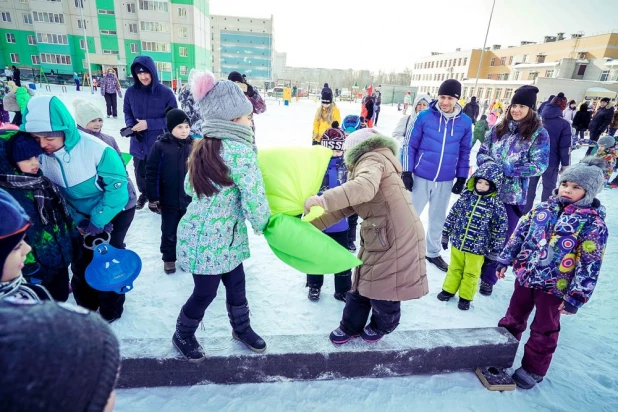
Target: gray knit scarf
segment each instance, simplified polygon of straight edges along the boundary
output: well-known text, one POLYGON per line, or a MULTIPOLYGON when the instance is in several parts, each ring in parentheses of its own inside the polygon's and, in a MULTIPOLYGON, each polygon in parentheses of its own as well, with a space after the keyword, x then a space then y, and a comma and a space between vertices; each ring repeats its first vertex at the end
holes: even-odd
POLYGON ((253 132, 251 128, 231 121, 228 121, 215 119, 213 120, 205 120, 202 126, 202 133, 205 137, 238 142, 251 148, 256 152, 256 148, 253 142, 253 132))

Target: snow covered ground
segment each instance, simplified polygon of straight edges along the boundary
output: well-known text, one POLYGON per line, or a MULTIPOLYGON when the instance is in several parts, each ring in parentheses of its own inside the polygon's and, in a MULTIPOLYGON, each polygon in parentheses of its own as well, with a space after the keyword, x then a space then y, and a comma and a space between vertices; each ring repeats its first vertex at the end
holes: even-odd
MULTIPOLYGON (((613 204, 618 198, 618 192, 605 190, 598 198, 608 207, 607 222, 611 236, 597 289, 591 301, 576 316, 563 316, 560 343, 545 381, 532 390, 507 393, 493 393, 486 390, 472 372, 398 378, 231 385, 210 385, 180 388, 160 388, 119 390, 116 411, 261 411, 382 409, 391 410, 523 411, 535 409, 539 411, 587 411, 618 410, 618 343, 614 296, 618 275, 615 270, 618 222, 618 210, 613 204)), ((245 264, 248 297, 254 329, 263 336, 285 334, 323 334, 326 340, 329 332, 338 326, 344 304, 332 298, 334 288, 332 277, 326 277, 320 302, 311 302, 306 298, 305 276, 281 263, 272 253, 263 238, 254 236, 250 230, 251 257, 245 264)), ((111 326, 120 338, 171 338, 179 309, 191 293, 193 285, 190 275, 181 271, 169 276, 164 274, 159 249, 160 217, 145 209, 137 212, 126 240, 127 248, 137 251, 143 261, 143 270, 127 298, 123 317, 111 326)), ((428 264, 429 295, 422 299, 403 303, 400 330, 481 327, 495 326, 506 310, 513 287, 513 274, 498 283, 492 297, 477 296, 469 312, 458 311, 456 299, 448 303, 439 302, 436 298, 445 274, 428 264)), ((258 146, 309 145, 317 102, 305 99, 288 107, 269 99, 267 113, 255 116, 258 146)), ((225 308, 224 293, 220 288, 220 294, 208 309, 204 321, 206 331, 197 331, 208 353, 208 342, 203 340, 206 336, 229 336, 231 332, 225 308)), ((91 100, 104 111, 105 102, 98 92, 92 95, 87 91, 63 93, 53 85, 51 90, 72 109, 72 102, 79 97, 91 100)), ((119 99, 119 119, 105 119, 103 131, 116 137, 121 149, 128 152, 129 142, 117 133, 124 124, 122 117, 122 99, 119 99)), ((394 106, 384 106, 377 129, 389 136, 401 115, 394 106)), ((342 116, 359 113, 360 103, 338 103, 342 116)), ((581 148, 572 156, 578 160, 584 154, 581 148)), ((420 217, 426 227, 427 212, 420 217)), ((516 367, 523 350, 521 345, 516 367)))

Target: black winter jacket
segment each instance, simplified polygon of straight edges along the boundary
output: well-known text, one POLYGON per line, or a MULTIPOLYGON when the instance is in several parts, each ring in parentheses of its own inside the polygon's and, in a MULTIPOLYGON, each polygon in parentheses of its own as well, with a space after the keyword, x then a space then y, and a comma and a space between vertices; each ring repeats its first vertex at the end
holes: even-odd
POLYGON ((611 122, 613 117, 614 111, 614 107, 599 108, 593 117, 590 123, 589 128, 591 133, 599 135, 604 132, 611 122))
POLYGON ((160 136, 153 146, 147 158, 146 175, 147 188, 146 193, 148 200, 152 202, 159 201, 162 208, 171 208, 186 209, 191 201, 191 197, 185 193, 184 186, 184 182, 187 171, 187 161, 191 151, 194 139, 190 136, 184 140, 175 138, 172 134, 168 132, 160 136))
POLYGON ((578 131, 584 130, 588 130, 592 114, 587 109, 577 111, 573 120, 572 126, 578 131))
POLYGON ((480 111, 480 109, 478 104, 475 99, 469 103, 466 104, 463 109, 463 113, 467 115, 472 119, 473 123, 475 123, 480 111))

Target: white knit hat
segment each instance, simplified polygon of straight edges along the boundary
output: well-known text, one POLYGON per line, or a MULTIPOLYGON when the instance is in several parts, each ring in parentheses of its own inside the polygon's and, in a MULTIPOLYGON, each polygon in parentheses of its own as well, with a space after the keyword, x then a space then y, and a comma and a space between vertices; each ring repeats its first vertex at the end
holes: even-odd
POLYGON ((94 120, 99 118, 103 119, 103 112, 92 103, 82 99, 78 99, 73 102, 74 110, 74 117, 77 124, 83 128, 85 128, 88 123, 94 120))
POLYGON ((343 150, 349 150, 355 146, 370 138, 379 134, 378 131, 372 128, 365 128, 359 130, 352 133, 346 138, 344 143, 343 150))

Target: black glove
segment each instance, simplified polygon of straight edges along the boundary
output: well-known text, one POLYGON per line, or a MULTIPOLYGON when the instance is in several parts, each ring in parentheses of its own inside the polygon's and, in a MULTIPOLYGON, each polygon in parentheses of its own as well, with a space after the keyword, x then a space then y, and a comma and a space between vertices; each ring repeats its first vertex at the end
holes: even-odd
POLYGON ((453 186, 452 191, 453 194, 459 195, 463 191, 466 179, 464 178, 457 178, 456 182, 453 186))
POLYGON ((148 207, 152 212, 157 214, 161 214, 160 203, 159 201, 155 201, 153 202, 149 201, 148 206, 148 207))
POLYGON ((246 93, 248 97, 253 97, 255 95, 255 91, 251 85, 250 84, 246 84, 247 88, 247 92, 246 93))
POLYGON ((443 250, 447 250, 448 248, 449 241, 448 237, 444 236, 441 239, 441 243, 443 250))
POLYGON ((412 172, 403 172, 401 177, 405 187, 407 191, 412 191, 413 187, 414 181, 413 182, 412 172))

